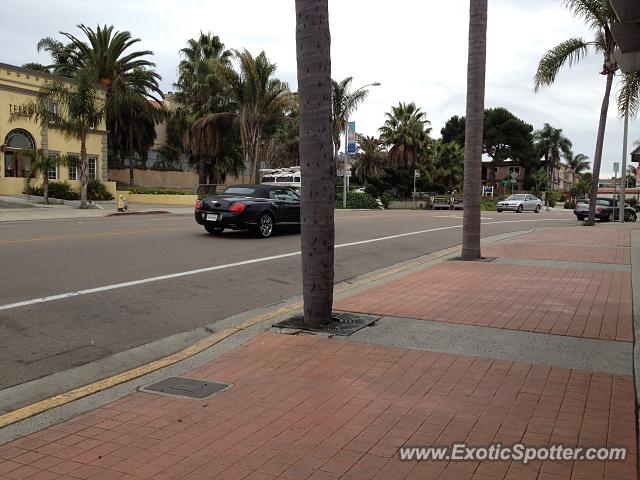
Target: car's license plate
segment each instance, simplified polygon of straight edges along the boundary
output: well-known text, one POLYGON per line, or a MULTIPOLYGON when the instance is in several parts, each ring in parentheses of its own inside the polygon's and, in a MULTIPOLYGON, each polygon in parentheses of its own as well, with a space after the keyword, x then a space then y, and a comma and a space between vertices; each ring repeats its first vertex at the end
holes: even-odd
POLYGON ((219 217, 219 215, 217 214, 207 214, 206 216, 206 220, 209 221, 218 221, 219 217))

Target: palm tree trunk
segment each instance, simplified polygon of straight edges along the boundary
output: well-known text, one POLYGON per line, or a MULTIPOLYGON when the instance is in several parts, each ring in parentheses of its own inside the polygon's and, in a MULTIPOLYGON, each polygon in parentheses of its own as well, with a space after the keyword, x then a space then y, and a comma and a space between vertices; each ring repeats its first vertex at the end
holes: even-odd
POLYGON ((605 93, 602 104, 598 132, 594 159, 592 184, 590 194, 588 224, 595 224, 595 213, 597 194, 603 147, 607 116, 610 96, 614 74, 614 72, 608 72, 607 77, 605 93))
POLYGON ((296 14, 297 71, 300 101, 299 127, 300 139, 300 161, 302 177, 301 228, 301 239, 304 315, 304 322, 309 325, 327 324, 331 318, 333 297, 335 228, 334 224, 335 178, 334 152, 331 131, 331 66, 328 0, 295 0, 296 14))
POLYGON ((204 155, 200 155, 198 161, 198 170, 199 184, 204 185, 207 183, 206 159, 204 155))
MULTIPOLYGON (((468 61, 465 140, 464 181, 463 201, 464 205, 463 218, 463 242, 461 258, 465 260, 477 260, 481 258, 480 240, 481 222, 480 200, 482 187, 481 180, 483 133, 485 87, 486 59, 487 0, 470 0, 469 46, 468 61)), ((491 175, 495 178, 494 168, 491 175)))
POLYGON ((81 200, 80 208, 88 208, 87 194, 88 176, 88 162, 86 148, 86 135, 83 135, 80 140, 81 141, 80 158, 79 168, 80 188, 80 202, 81 200))
POLYGON ((45 205, 49 203, 49 198, 48 194, 49 188, 49 183, 48 172, 44 172, 43 179, 43 192, 45 205))

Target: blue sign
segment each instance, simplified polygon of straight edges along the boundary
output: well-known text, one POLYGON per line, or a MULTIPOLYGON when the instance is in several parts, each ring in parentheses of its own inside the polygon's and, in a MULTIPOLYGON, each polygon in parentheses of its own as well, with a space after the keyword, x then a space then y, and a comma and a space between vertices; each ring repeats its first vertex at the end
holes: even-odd
POLYGON ((347 143, 348 141, 347 150, 348 154, 356 154, 356 141, 355 122, 348 122, 347 135, 347 143))

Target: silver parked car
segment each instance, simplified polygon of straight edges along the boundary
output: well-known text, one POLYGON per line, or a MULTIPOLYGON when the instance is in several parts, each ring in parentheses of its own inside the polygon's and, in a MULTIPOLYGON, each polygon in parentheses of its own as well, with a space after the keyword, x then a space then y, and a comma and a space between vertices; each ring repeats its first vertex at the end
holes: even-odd
POLYGON ((508 211, 513 211, 519 213, 526 211, 533 211, 538 214, 542 207, 542 201, 534 195, 530 194, 514 194, 502 201, 498 202, 496 208, 497 212, 508 211))

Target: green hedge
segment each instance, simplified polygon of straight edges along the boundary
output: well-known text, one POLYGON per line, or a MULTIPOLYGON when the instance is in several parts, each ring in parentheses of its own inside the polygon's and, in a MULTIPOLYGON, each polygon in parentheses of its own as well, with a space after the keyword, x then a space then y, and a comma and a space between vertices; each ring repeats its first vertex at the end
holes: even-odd
MULTIPOLYGON (((74 190, 70 184, 66 181, 56 182, 50 182, 48 192, 49 198, 65 200, 80 200, 80 194, 74 190)), ((90 179, 87 188, 87 196, 89 201, 98 201, 111 200, 115 197, 107 190, 105 185, 99 179, 90 179)), ((44 196, 44 192, 42 187, 31 186, 27 191, 25 188, 25 194, 37 196, 44 196)))
MULTIPOLYGON (((347 192, 347 208, 354 209, 379 209, 380 206, 374 197, 366 193, 347 192)), ((336 204, 337 208, 342 208, 342 196, 343 195, 339 194, 336 200, 336 204)))
POLYGON ((192 195, 195 194, 191 191, 185 190, 165 189, 161 188, 143 187, 134 187, 129 190, 129 193, 134 194, 162 195, 192 195))

